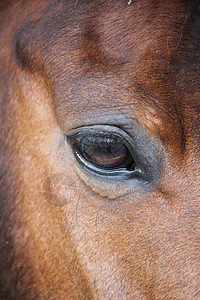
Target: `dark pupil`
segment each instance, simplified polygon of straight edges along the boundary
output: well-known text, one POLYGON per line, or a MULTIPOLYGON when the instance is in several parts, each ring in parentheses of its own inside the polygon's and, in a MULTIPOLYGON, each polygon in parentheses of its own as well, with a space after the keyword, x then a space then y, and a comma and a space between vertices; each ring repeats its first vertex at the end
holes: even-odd
POLYGON ((86 136, 88 137, 83 137, 81 141, 81 155, 88 161, 100 167, 109 168, 115 168, 124 166, 124 165, 127 161, 129 157, 129 152, 125 145, 123 144, 121 140, 117 138, 98 136, 86 136))

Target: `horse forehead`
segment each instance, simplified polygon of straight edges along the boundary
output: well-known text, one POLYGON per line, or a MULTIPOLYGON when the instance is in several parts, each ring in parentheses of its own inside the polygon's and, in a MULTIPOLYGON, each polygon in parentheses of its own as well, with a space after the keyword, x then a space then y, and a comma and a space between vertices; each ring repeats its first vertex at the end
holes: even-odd
MULTIPOLYGON (((73 82, 76 77, 88 78, 84 75, 92 74, 96 78, 98 74, 109 74, 107 75, 119 74, 124 83, 129 83, 135 86, 137 81, 148 87, 152 90, 161 86, 169 90, 167 83, 172 80, 168 73, 176 75, 178 66, 181 67, 177 57, 178 54, 183 51, 177 49, 181 39, 185 40, 182 29, 187 11, 187 7, 180 1, 171 1, 167 4, 161 2, 155 5, 154 1, 135 1, 129 5, 124 1, 117 2, 111 1, 69 1, 65 2, 57 1, 52 1, 41 18, 37 22, 23 24, 17 36, 17 49, 19 53, 24 59, 25 64, 29 63, 33 61, 35 65, 44 64, 49 73, 58 82, 58 78, 62 77, 62 82, 67 81, 71 77, 73 82)), ((182 55, 187 55, 186 49, 182 55)))
MULTIPOLYGON (((109 1, 82 1, 74 3, 74 1, 61 2, 57 1, 49 4, 41 19, 31 24, 24 24, 22 30, 18 37, 24 44, 28 44, 49 58, 54 55, 59 59, 59 54, 67 58, 70 53, 70 61, 77 56, 89 64, 105 66, 107 71, 109 66, 112 68, 129 63, 137 62, 138 58, 145 57, 156 50, 157 55, 161 54, 167 56, 175 51, 175 47, 178 43, 181 35, 180 26, 184 19, 186 11, 182 3, 171 2, 171 6, 161 3, 155 6, 153 1, 136 1, 133 5, 129 6, 126 1, 117 2, 109 1)), ((85 65, 84 71, 88 70, 85 65)), ((68 67, 66 62, 65 67, 68 67)))
POLYGON ((155 5, 154 1, 133 1, 130 6, 126 1, 117 2, 111 1, 66 1, 68 2, 58 1, 50 3, 42 17, 38 21, 23 25, 17 36, 17 50, 18 56, 22 63, 41 73, 45 70, 44 76, 51 78, 51 86, 54 91, 55 106, 63 118, 67 117, 62 112, 69 111, 74 118, 81 109, 90 106, 90 110, 96 110, 100 103, 107 109, 129 105, 134 99, 136 107, 141 102, 147 104, 148 110, 155 110, 154 119, 161 124, 158 116, 165 120, 168 115, 172 116, 172 120, 177 119, 177 113, 183 124, 184 109, 191 112, 187 115, 194 127, 198 127, 196 115, 199 115, 198 84, 193 78, 198 76, 199 70, 198 66, 199 56, 198 52, 199 43, 197 27, 197 13, 192 13, 182 1, 170 1, 166 3, 161 1, 155 5), (193 16, 187 23, 188 13, 193 16), (193 55, 188 55, 189 51, 193 55))

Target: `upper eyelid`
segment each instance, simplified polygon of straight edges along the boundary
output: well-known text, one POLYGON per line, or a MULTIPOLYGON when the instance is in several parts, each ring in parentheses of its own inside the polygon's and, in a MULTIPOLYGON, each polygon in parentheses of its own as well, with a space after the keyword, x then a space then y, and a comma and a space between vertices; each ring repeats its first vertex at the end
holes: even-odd
POLYGON ((124 140, 128 140, 132 139, 132 138, 124 129, 117 126, 109 125, 99 125, 99 124, 97 125, 85 126, 74 129, 67 133, 65 133, 65 136, 68 138, 78 135, 78 134, 83 135, 83 134, 88 132, 89 133, 100 132, 109 134, 107 133, 109 133, 119 137, 120 138, 124 140))

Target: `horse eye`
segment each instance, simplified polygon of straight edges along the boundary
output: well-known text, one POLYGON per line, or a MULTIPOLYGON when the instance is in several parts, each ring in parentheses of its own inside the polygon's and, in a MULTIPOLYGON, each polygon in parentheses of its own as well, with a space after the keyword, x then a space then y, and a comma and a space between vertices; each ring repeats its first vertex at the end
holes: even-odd
POLYGON ((105 133, 99 133, 94 135, 86 135, 76 139, 75 140, 74 144, 76 152, 85 160, 96 167, 108 170, 123 168, 127 170, 134 170, 135 164, 131 155, 127 147, 121 139, 117 136, 113 134, 105 133))

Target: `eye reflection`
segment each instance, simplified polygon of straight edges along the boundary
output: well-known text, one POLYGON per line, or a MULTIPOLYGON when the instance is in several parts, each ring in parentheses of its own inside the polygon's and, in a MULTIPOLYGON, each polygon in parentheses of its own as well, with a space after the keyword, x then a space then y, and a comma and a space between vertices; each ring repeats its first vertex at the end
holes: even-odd
POLYGON ((80 137, 75 140, 75 146, 77 153, 88 162, 100 168, 112 170, 111 169, 127 168, 125 169, 129 170, 134 170, 135 164, 131 155, 128 149, 122 140, 117 136, 113 134, 107 133, 99 133, 95 135, 87 135, 80 137))

